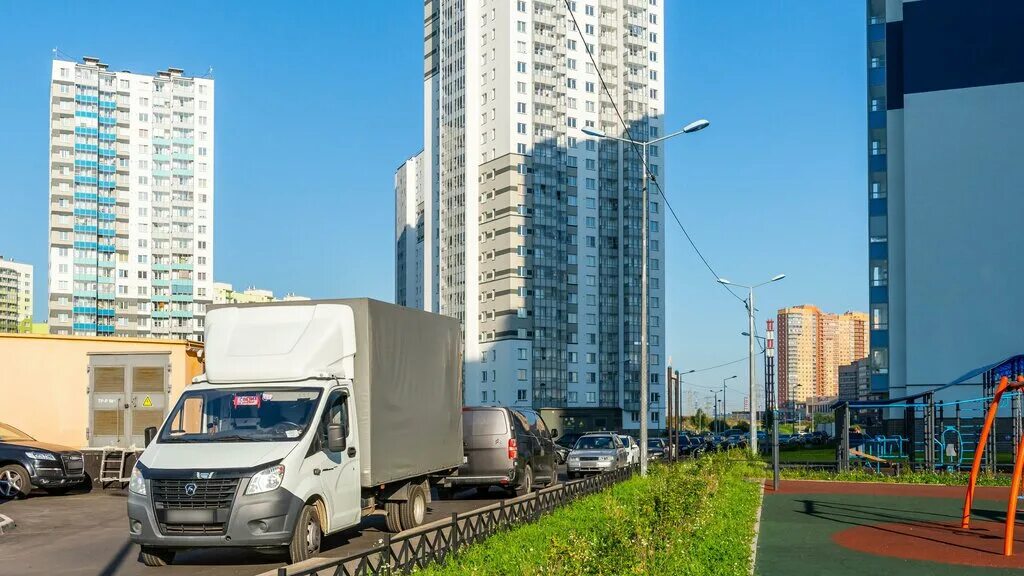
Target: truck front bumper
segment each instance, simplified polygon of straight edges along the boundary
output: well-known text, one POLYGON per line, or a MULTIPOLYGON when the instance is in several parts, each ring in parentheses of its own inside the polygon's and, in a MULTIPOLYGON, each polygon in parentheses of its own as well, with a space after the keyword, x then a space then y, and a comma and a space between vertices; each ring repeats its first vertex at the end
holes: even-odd
MULTIPOLYGON (((127 503, 130 541, 145 546, 172 548, 226 547, 232 546, 247 547, 269 547, 287 545, 291 540, 293 529, 305 502, 281 487, 270 492, 253 495, 243 495, 241 489, 236 495, 230 509, 216 511, 216 519, 224 522, 208 523, 168 522, 173 518, 166 515, 169 511, 161 510, 159 517, 150 497, 129 492, 127 503)), ((185 521, 190 510, 182 510, 185 521)))

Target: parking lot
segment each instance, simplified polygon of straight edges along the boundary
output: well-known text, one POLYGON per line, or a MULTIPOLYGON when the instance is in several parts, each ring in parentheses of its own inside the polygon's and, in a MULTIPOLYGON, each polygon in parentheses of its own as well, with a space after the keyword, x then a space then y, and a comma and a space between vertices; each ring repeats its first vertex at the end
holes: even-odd
MULTIPOLYGON (((53 574, 91 576, 131 575, 250 576, 286 565, 285 554, 225 548, 192 551, 177 555, 172 566, 160 568, 147 568, 137 560, 139 548, 127 540, 126 497, 122 491, 98 489, 88 493, 74 493, 64 496, 50 496, 37 492, 25 500, 0 501, 0 512, 16 520, 17 528, 0 537, 0 564, 3 573, 28 576, 53 574)), ((386 529, 383 515, 379 513, 363 520, 359 527, 325 538, 321 557, 342 557, 369 548, 379 540, 386 529)), ((487 495, 478 495, 473 489, 459 493, 456 499, 446 501, 434 500, 429 507, 425 523, 445 518, 454 512, 463 513, 494 503, 507 496, 493 488, 487 495)), ((564 481, 564 466, 558 476, 564 481)))

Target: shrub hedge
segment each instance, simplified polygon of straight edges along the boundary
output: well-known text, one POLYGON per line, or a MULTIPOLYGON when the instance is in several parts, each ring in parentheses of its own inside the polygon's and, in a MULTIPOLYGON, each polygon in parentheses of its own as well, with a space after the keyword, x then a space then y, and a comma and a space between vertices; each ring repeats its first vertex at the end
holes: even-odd
POLYGON ((418 573, 428 575, 451 575, 532 574, 573 576, 622 574, 725 575, 748 575, 751 558, 751 542, 760 496, 760 485, 748 480, 762 477, 764 467, 757 461, 739 458, 734 454, 721 454, 672 465, 653 465, 647 478, 634 477, 605 491, 582 498, 533 523, 522 525, 464 550, 443 566, 434 566, 418 573))

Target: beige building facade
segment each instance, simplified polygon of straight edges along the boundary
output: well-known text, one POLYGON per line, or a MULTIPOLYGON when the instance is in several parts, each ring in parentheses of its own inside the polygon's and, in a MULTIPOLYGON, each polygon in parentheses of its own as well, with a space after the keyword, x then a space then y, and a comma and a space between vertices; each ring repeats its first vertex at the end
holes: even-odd
POLYGON ((26 334, 0 334, 0 420, 40 440, 75 447, 142 446, 140 439, 145 426, 157 426, 191 380, 203 371, 201 360, 202 344, 194 341, 26 334))
POLYGON ((850 311, 840 314, 829 313, 809 304, 780 309, 777 316, 778 330, 778 387, 780 400, 784 403, 804 403, 813 398, 833 398, 839 394, 839 367, 850 364, 869 355, 869 328, 867 313, 850 311))

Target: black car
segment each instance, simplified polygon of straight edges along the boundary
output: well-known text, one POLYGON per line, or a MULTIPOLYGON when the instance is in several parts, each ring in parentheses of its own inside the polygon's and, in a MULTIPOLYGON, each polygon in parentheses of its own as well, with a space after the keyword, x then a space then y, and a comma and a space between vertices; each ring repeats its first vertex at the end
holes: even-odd
POLYGON ((681 456, 691 456, 696 457, 702 455, 706 449, 705 442, 701 436, 680 436, 678 450, 678 454, 681 456))
POLYGON ((668 453, 668 447, 664 440, 660 438, 649 438, 647 444, 648 460, 654 460, 661 459, 666 457, 668 453))
POLYGON ((442 498, 450 496, 455 490, 472 486, 482 493, 488 491, 491 486, 497 486, 520 495, 531 492, 536 486, 553 484, 557 479, 557 454, 552 435, 555 431, 548 428, 539 414, 533 410, 496 407, 464 407, 463 412, 463 434, 464 462, 456 475, 447 478, 438 495, 442 498))
POLYGON ((7 424, 0 423, 0 495, 0 499, 9 499, 25 497, 35 487, 41 488, 52 494, 62 494, 75 487, 84 484, 86 480, 83 455, 79 451, 63 446, 38 441, 27 434, 7 424))

